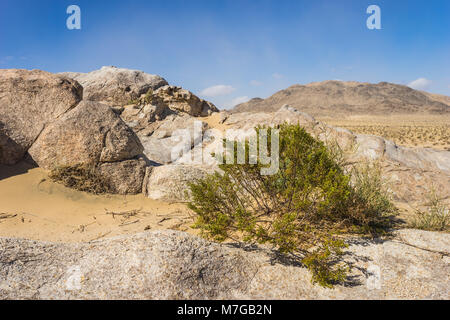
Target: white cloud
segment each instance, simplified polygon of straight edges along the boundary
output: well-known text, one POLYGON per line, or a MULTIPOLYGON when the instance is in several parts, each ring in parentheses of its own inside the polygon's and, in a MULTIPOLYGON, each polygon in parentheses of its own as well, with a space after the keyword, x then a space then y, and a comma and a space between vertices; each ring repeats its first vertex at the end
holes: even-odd
POLYGON ((418 90, 422 90, 426 89, 431 85, 432 81, 425 78, 419 78, 409 83, 408 86, 414 89, 418 90))
POLYGON ((251 99, 247 96, 240 96, 242 97, 237 97, 233 99, 232 100, 225 103, 222 105, 227 109, 232 108, 239 104, 249 101, 251 99))
POLYGON ((240 96, 242 97, 237 97, 232 100, 231 105, 234 106, 235 106, 242 103, 246 102, 250 100, 248 96, 240 96))
POLYGON ((273 75, 272 73, 272 77, 276 79, 280 79, 283 78, 283 75, 278 73, 274 73, 273 75))
POLYGON ((215 85, 217 86, 212 86, 205 89, 200 92, 200 95, 210 97, 215 97, 225 95, 232 93, 236 89, 231 86, 227 85, 215 85))
POLYGON ((253 81, 250 81, 250 85, 253 86, 261 86, 263 83, 259 81, 255 80, 251 80, 253 81))

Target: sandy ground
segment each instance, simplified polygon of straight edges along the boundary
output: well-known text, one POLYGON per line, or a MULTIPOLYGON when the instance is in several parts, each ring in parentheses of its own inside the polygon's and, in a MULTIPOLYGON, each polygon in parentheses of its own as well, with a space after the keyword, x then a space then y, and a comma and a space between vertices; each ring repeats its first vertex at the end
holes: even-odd
POLYGON ((229 128, 228 124, 220 123, 221 118, 221 114, 219 113, 213 113, 213 114, 207 117, 199 117, 199 121, 200 120, 208 124, 209 127, 212 128, 222 131, 222 132, 229 128))
POLYGON ((168 203, 151 200, 141 195, 94 195, 76 191, 50 181, 47 177, 47 172, 39 168, 31 168, 25 162, 13 167, 0 166, 0 237, 10 237, 59 242, 71 242, 88 241, 115 236, 121 234, 131 234, 148 230, 171 229, 184 231, 195 234, 199 234, 197 230, 190 228, 194 221, 192 213, 185 204, 177 203, 168 203))

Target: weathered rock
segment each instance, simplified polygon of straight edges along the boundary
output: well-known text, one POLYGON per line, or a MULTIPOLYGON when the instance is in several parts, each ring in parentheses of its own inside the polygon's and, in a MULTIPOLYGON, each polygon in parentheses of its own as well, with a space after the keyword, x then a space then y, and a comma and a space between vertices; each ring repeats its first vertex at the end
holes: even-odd
POLYGON ((18 161, 23 158, 24 155, 27 148, 22 146, 18 144, 8 136, 4 127, 3 123, 0 122, 0 164, 13 165, 18 161))
POLYGON ((84 99, 101 102, 114 106, 121 106, 125 105, 131 100, 138 99, 141 95, 146 93, 150 89, 155 89, 168 84, 166 80, 158 76, 145 73, 141 71, 118 68, 110 66, 106 66, 98 70, 87 73, 66 72, 61 74, 78 81, 84 88, 84 99))
POLYGON ((214 112, 218 112, 219 111, 212 103, 199 98, 191 92, 180 87, 172 86, 163 86, 155 91, 152 98, 159 104, 165 104, 172 110, 183 112, 195 117, 202 117, 210 115, 214 112))
POLYGON ((445 172, 446 174, 450 174, 450 152, 446 151, 436 150, 428 148, 409 148, 395 145, 392 141, 386 140, 381 137, 358 134, 355 141, 356 145, 356 153, 371 160, 376 160, 383 157, 387 159, 401 164, 410 168, 425 170, 435 170, 445 172))
POLYGON ((229 113, 227 111, 223 111, 220 113, 219 124, 223 124, 228 118, 229 117, 229 113))
POLYGON ((385 157, 389 159, 400 163, 408 167, 425 170, 432 170, 444 172, 450 175, 450 151, 443 151, 426 148, 415 148, 415 149, 398 146, 391 141, 385 140, 385 157))
POLYGON ((214 172, 214 167, 207 167, 203 165, 192 165, 172 164, 162 166, 154 167, 148 178, 146 190, 146 196, 155 200, 170 201, 183 202, 189 200, 189 189, 188 185, 189 183, 202 178, 208 174, 214 172))
POLYGON ((137 194, 142 192, 143 182, 147 165, 145 160, 141 159, 135 159, 131 160, 127 160, 118 162, 106 163, 100 164, 97 169, 100 174, 105 178, 113 193, 120 194, 137 194))
POLYGON ((381 162, 383 170, 382 169, 383 176, 388 182, 389 189, 393 192, 394 200, 406 203, 410 207, 414 208, 429 202, 428 196, 434 189, 443 201, 449 202, 450 198, 450 176, 438 170, 424 170, 415 168, 411 168, 400 164, 397 162, 382 160, 381 162))
POLYGON ((355 137, 354 142, 354 152, 348 156, 351 162, 370 161, 377 161, 382 165, 384 178, 386 179, 396 201, 407 203, 410 206, 416 206, 422 204, 427 201, 427 197, 433 189, 444 199, 450 200, 450 152, 430 149, 418 148, 409 148, 398 146, 392 142, 379 137, 367 135, 352 135, 355 137))
POLYGON ((68 166, 76 164, 107 162, 113 162, 131 159, 143 153, 143 147, 134 133, 108 106, 95 102, 83 101, 73 109, 63 115, 56 121, 45 128, 28 152, 40 167, 51 169, 58 166, 68 166))
MULTIPOLYGON (((169 120, 169 122, 173 121, 173 116, 186 117, 186 116, 197 117, 207 116, 219 110, 213 104, 199 98, 192 93, 179 87, 171 86, 164 86, 154 91, 150 91, 141 97, 136 105, 130 105, 126 106, 121 114, 122 119, 136 132, 144 131, 148 135, 150 128, 155 127, 154 122, 159 121, 163 121, 168 117, 172 116, 169 120)), ((183 126, 178 127, 183 129, 183 126)))
POLYGON ((356 135, 356 153, 364 158, 372 160, 376 160, 380 158, 384 155, 385 149, 385 140, 380 137, 368 135, 356 135))
POLYGON ((401 230, 393 240, 350 239, 345 260, 354 265, 345 286, 339 285, 330 290, 311 284, 311 274, 307 269, 278 258, 272 251, 262 248, 240 249, 235 246, 215 244, 184 233, 173 231, 157 231, 86 243, 60 244, 14 239, 0 239, 0 299, 378 299, 449 299, 450 275, 449 245, 450 235, 416 230, 401 230))
POLYGON ((82 98, 83 89, 76 81, 46 72, 38 70, 27 71, 29 70, 6 69, 0 71, 0 163, 12 165, 22 159, 25 154, 40 134, 44 128, 57 119, 69 110, 77 105, 82 98))
POLYGON ((294 124, 299 124, 304 127, 311 128, 319 124, 319 122, 309 115, 287 105, 283 105, 277 112, 264 112, 254 113, 250 112, 234 113, 229 115, 224 121, 231 129, 238 129, 247 130, 252 129, 259 125, 274 126, 285 123, 294 124))
POLYGON ((174 162, 184 154, 202 141, 202 133, 207 129, 207 124, 193 117, 185 115, 173 115, 169 116, 163 121, 154 122, 145 129, 139 132, 138 136, 144 148, 144 154, 151 160, 160 164, 168 164, 174 162))
POLYGON ((155 127, 154 122, 165 119, 169 115, 173 113, 170 109, 164 106, 160 105, 156 105, 146 104, 141 105, 130 105, 124 106, 124 110, 120 114, 122 119, 136 132, 144 131, 149 134, 149 128, 155 127))

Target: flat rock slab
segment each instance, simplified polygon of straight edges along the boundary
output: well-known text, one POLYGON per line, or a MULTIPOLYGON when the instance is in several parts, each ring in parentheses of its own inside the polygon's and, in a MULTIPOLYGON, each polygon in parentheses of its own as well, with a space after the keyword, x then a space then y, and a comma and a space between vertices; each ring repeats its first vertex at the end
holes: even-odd
POLYGON ((233 245, 220 245, 180 232, 166 230, 119 237, 87 243, 69 244, 57 244, 15 239, 0 239, 0 299, 7 299, 449 299, 450 276, 449 251, 450 234, 446 234, 413 230, 400 230, 394 239, 385 241, 352 239, 346 257, 347 262, 353 264, 352 273, 346 284, 327 289, 311 284, 309 270, 278 258, 271 251, 261 248, 243 249, 233 245))

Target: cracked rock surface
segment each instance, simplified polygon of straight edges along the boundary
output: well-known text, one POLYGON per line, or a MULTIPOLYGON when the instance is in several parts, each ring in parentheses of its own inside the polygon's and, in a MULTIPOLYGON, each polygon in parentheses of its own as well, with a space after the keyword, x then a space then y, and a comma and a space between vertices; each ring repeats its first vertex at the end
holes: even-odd
POLYGON ((107 106, 99 103, 84 100, 75 107, 45 129, 30 149, 29 153, 40 167, 47 169, 51 169, 56 166, 66 166, 83 163, 115 162, 134 158, 143 152, 143 148, 139 140, 132 130, 107 106))
POLYGON ((90 243, 58 244, 15 239, 0 239, 0 298, 5 299, 231 299, 449 299, 450 275, 449 257, 450 235, 416 230, 399 230, 391 240, 371 240, 356 238, 348 239, 349 245, 345 259, 352 265, 352 272, 346 284, 327 289, 311 284, 309 270, 276 256, 272 251, 262 248, 245 249, 231 244, 216 244, 185 233, 166 230, 119 237, 90 243))
POLYGON ((0 71, 0 164, 12 165, 19 162, 46 126, 77 105, 82 100, 83 88, 76 81, 52 74, 48 72, 37 70, 4 69, 0 71))

